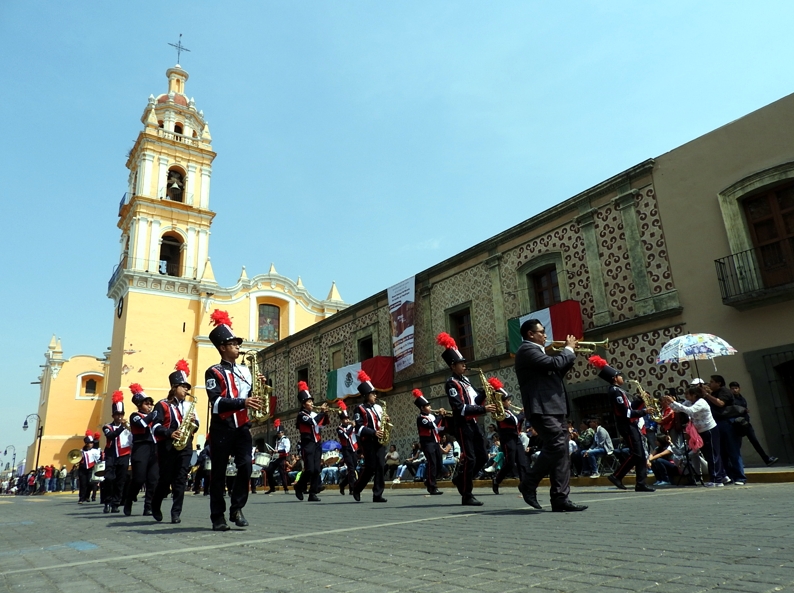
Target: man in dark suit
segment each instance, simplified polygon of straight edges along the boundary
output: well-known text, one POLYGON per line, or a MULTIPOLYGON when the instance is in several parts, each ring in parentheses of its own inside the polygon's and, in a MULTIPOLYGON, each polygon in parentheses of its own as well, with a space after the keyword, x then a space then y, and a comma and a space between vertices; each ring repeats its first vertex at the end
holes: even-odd
POLYGON ((553 512, 583 511, 588 507, 573 503, 568 498, 570 490, 570 462, 568 452, 568 433, 566 420, 569 410, 563 378, 574 364, 577 339, 571 335, 567 336, 565 348, 558 354, 551 356, 545 353, 546 333, 542 323, 536 319, 529 319, 523 323, 520 329, 523 341, 516 354, 515 368, 525 411, 531 424, 544 444, 537 459, 518 487, 526 503, 536 509, 542 508, 537 499, 537 485, 548 474, 551 482, 550 497, 553 512))

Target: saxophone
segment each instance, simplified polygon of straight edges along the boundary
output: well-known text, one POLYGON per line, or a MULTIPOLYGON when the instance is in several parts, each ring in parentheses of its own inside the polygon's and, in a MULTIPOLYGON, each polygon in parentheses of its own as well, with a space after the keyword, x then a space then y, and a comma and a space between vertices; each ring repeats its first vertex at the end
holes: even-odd
POLYGON ((179 428, 180 433, 180 437, 174 441, 173 445, 176 450, 184 450, 197 429, 197 425, 192 420, 195 410, 195 398, 194 396, 187 394, 184 399, 190 398, 189 401, 190 404, 186 412, 183 417, 183 421, 179 428))
POLYGON ((496 412, 490 414, 495 421, 502 421, 507 417, 501 397, 497 396, 495 390, 486 379, 482 369, 475 368, 471 368, 468 370, 479 372, 480 379, 485 393, 485 405, 492 405, 496 407, 496 412))
POLYGON ((379 443, 385 446, 389 444, 390 439, 390 435, 393 424, 389 422, 389 418, 385 402, 381 402, 380 405, 382 409, 381 421, 383 436, 379 439, 379 443))
POLYGON ((273 388, 265 383, 261 382, 258 378, 260 373, 258 368, 257 355, 257 350, 250 350, 243 353, 244 360, 251 373, 252 379, 251 397, 259 400, 263 406, 263 410, 257 410, 249 409, 248 414, 252 425, 260 425, 265 423, 271 418, 270 399, 273 388))
POLYGON ((659 423, 662 419, 662 415, 656 400, 648 393, 643 389, 639 381, 629 379, 628 384, 635 384, 640 396, 644 403, 646 412, 654 422, 659 423))

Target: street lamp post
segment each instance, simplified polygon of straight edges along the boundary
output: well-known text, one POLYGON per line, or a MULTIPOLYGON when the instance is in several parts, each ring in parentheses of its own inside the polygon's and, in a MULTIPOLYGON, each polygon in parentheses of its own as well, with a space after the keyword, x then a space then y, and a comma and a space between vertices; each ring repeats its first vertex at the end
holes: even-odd
POLYGON ((41 417, 37 414, 34 413, 27 416, 23 424, 23 430, 27 430, 29 426, 28 419, 32 417, 37 417, 37 427, 38 425, 37 436, 38 444, 37 449, 36 460, 34 470, 38 470, 42 435, 43 435, 43 427, 41 417))
POLYGON ((14 445, 10 445, 5 448, 4 453, 5 457, 8 453, 9 448, 13 450, 12 462, 11 471, 11 479, 13 480, 15 476, 16 466, 16 453, 14 445))

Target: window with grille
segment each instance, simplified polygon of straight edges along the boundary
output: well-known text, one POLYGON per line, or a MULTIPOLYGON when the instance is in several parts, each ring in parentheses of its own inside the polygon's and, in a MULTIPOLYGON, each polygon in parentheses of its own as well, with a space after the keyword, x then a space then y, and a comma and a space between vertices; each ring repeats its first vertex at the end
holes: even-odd
POLYGON ((470 361, 474 360, 473 335, 470 308, 460 309, 449 314, 450 326, 451 334, 457 343, 458 349, 466 360, 470 361))

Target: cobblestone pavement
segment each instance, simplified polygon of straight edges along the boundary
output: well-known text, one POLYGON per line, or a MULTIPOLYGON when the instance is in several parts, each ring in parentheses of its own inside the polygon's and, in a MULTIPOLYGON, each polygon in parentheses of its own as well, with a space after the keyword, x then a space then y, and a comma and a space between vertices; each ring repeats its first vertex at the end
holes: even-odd
MULTIPOLYGON (((621 591, 695 592, 716 590, 745 592, 794 591, 794 519, 791 484, 758 484, 742 487, 661 489, 652 495, 598 486, 573 489, 572 500, 591 505, 584 513, 556 513, 532 510, 524 504, 514 488, 505 488, 499 497, 479 488, 475 493, 485 504, 478 508, 459 506, 459 497, 448 490, 443 497, 430 497, 417 490, 387 491, 388 504, 373 504, 367 491, 358 505, 335 489, 322 493, 322 503, 300 503, 291 495, 251 496, 245 513, 252 527, 218 534, 209 530, 207 497, 187 495, 182 524, 156 523, 149 517, 102 514, 99 504, 78 506, 71 495, 0 498, 0 591, 63 593, 266 591, 313 592, 343 591, 498 592, 533 590, 595 593, 621 591)), ((163 509, 168 518, 168 500, 163 509)))

